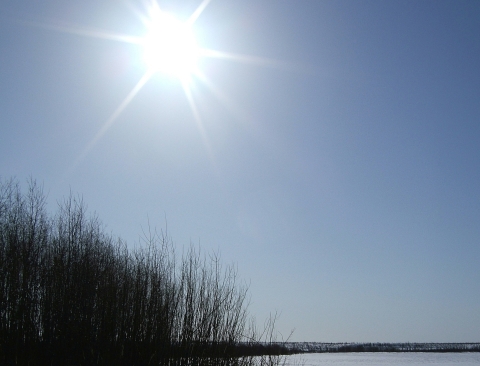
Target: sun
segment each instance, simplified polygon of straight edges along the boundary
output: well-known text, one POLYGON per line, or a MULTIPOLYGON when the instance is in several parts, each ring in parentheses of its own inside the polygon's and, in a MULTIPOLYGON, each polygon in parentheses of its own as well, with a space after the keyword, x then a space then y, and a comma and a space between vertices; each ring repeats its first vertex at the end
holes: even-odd
POLYGON ((197 43, 195 35, 192 26, 189 22, 182 22, 172 15, 156 7, 151 13, 147 27, 147 32, 142 41, 143 51, 143 58, 149 73, 151 74, 159 72, 171 76, 176 77, 183 81, 188 80, 197 70, 197 64, 200 57, 200 48, 197 43))
POLYGON ((32 25, 77 35, 103 39, 135 45, 140 47, 141 51, 135 54, 143 60, 145 71, 136 84, 101 127, 72 165, 72 169, 83 159, 97 142, 111 127, 144 86, 156 74, 162 74, 179 80, 184 91, 197 125, 208 149, 208 137, 205 132, 199 110, 196 105, 192 91, 197 81, 203 83, 218 99, 236 114, 239 114, 238 109, 232 101, 216 87, 200 68, 200 59, 211 58, 237 62, 265 67, 266 66, 278 68, 291 67, 277 60, 255 56, 225 52, 199 46, 193 25, 212 0, 203 0, 187 20, 183 21, 161 8, 156 0, 144 0, 145 9, 134 9, 134 13, 138 15, 144 26, 142 34, 136 35, 112 33, 101 30, 81 27, 70 27, 40 23, 32 23, 32 25))

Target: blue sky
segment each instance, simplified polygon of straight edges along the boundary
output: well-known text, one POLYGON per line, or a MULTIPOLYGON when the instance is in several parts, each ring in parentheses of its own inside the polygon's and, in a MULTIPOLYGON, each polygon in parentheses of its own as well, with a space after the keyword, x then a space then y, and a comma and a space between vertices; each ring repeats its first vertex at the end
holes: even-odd
MULTIPOLYGON (((139 46, 57 30, 62 29, 102 30, 112 33, 140 36, 146 31, 138 16, 145 2, 104 0, 66 1, 6 1, 0 5, 0 177, 16 177, 24 183, 31 175, 44 185, 52 213, 58 201, 71 191, 82 195, 91 212, 97 212, 109 231, 125 239, 133 247, 149 223, 161 229, 166 226, 177 247, 199 244, 205 251, 219 251, 225 263, 237 263, 240 276, 250 284, 251 310, 261 324, 271 311, 281 312, 277 328, 285 337, 294 328, 293 341, 450 342, 480 341, 480 151, 480 1, 346 1, 212 0, 195 23, 196 38, 202 47, 279 61, 269 66, 232 60, 202 59, 199 66, 209 82, 195 79, 189 88, 200 118, 195 116, 179 80, 154 74, 102 136, 94 138, 145 73, 139 46)), ((201 1, 164 1, 158 4, 185 20, 201 1)))

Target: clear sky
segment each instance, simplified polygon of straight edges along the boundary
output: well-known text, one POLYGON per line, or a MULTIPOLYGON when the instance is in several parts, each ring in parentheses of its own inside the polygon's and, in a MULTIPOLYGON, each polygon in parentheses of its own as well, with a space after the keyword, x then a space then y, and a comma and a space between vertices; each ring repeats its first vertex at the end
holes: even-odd
MULTIPOLYGON (((200 47, 258 58, 200 58, 198 65, 201 75, 195 75, 185 89, 178 78, 156 72, 119 113, 115 113, 147 71, 141 45, 97 37, 102 33, 142 37, 147 30, 143 21, 146 1, 90 0, 3 0, 0 5, 0 177, 17 177, 23 184, 30 175, 44 185, 52 213, 60 199, 71 191, 82 195, 91 212, 97 212, 109 231, 125 239, 132 247, 147 226, 166 227, 177 247, 198 244, 207 251, 220 251, 224 263, 237 263, 240 276, 250 283, 251 311, 261 324, 271 310, 282 313, 277 328, 286 337, 294 327, 293 341, 449 342, 480 341, 480 1, 234 0, 212 0, 192 25, 200 47)), ((158 5, 185 21, 202 1, 163 1, 158 5)))

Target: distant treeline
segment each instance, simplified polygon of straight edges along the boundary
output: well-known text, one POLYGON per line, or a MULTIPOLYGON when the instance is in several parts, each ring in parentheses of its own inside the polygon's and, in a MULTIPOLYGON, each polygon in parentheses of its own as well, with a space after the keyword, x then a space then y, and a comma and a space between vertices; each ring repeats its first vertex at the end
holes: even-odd
POLYGON ((218 256, 213 255, 205 256, 193 247, 178 255, 167 235, 154 233, 146 233, 143 244, 134 250, 128 250, 124 242, 106 233, 97 217, 88 215, 81 199, 71 196, 59 204, 58 212, 54 215, 47 214, 43 190, 32 180, 25 195, 16 180, 0 181, 0 365, 240 365, 277 365, 286 351, 280 344, 274 342, 275 316, 259 331, 247 313, 246 299, 247 288, 239 282, 235 266, 221 266, 218 256))
POLYGON ((309 342, 287 342, 280 345, 286 348, 293 353, 329 353, 368 352, 480 352, 480 343, 331 343, 309 342))

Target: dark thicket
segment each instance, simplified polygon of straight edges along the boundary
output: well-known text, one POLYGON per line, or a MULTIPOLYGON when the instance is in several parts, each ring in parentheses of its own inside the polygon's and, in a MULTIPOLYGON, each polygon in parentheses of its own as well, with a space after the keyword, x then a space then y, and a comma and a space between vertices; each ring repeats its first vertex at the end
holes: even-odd
POLYGON ((236 270, 233 266, 222 267, 216 255, 206 257, 192 247, 182 255, 176 254, 170 240, 164 235, 155 233, 147 235, 142 246, 130 252, 124 242, 104 233, 97 217, 88 215, 81 199, 71 196, 60 203, 58 213, 52 217, 47 214, 43 190, 31 179, 27 193, 23 194, 16 180, 0 181, 0 364, 39 365, 173 365, 193 364, 228 365, 279 364, 281 350, 271 337, 274 332, 274 317, 260 334, 248 317, 246 303, 247 288, 239 283, 236 270))

